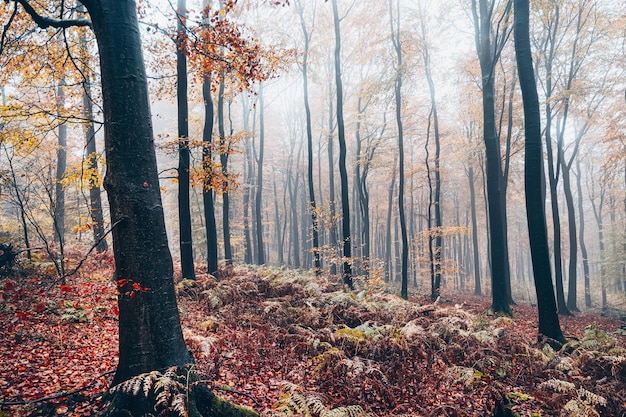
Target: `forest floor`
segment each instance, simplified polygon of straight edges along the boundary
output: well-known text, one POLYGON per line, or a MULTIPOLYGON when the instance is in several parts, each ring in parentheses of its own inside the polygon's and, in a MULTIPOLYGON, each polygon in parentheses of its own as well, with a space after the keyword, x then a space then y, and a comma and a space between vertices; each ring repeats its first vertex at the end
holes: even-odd
MULTIPOLYGON (((434 304, 425 298, 415 297, 405 302, 371 282, 358 292, 346 293, 336 281, 281 269, 233 267, 218 280, 199 273, 197 282, 179 281, 177 288, 185 338, 196 359, 196 370, 219 394, 236 403, 250 406, 265 416, 301 415, 310 416, 493 416, 497 407, 507 407, 519 416, 626 416, 626 332, 621 321, 583 313, 560 319, 569 343, 558 351, 537 340, 536 310, 528 305, 515 305, 513 318, 489 315, 489 298, 455 295, 434 304)), ((100 397, 110 381, 117 362, 117 314, 115 286, 111 280, 113 260, 106 254, 92 257, 79 273, 62 284, 53 285, 52 270, 29 267, 0 281, 0 416, 94 416, 103 406, 100 397)))

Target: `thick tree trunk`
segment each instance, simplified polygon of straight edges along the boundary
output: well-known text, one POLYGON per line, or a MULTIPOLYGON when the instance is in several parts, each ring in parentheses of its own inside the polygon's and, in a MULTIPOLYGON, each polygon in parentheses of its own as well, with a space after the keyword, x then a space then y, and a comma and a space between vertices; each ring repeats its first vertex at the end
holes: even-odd
POLYGON ((105 127, 105 145, 107 164, 105 187, 108 193, 111 213, 114 254, 118 287, 119 327, 119 362, 113 383, 118 383, 138 374, 177 365, 182 365, 194 361, 183 340, 173 281, 173 265, 168 245, 159 185, 146 77, 136 11, 136 2, 129 0, 83 0, 91 16, 99 48, 105 127))
POLYGON ((497 60, 494 52, 491 37, 492 28, 491 23, 491 15, 486 0, 479 0, 480 18, 476 18, 476 27, 477 39, 476 44, 480 62, 482 81, 483 130, 486 153, 486 169, 490 232, 491 271, 492 283, 492 310, 510 315, 509 297, 507 293, 506 274, 508 269, 506 265, 508 258, 506 252, 505 229, 503 213, 502 190, 502 171, 499 139, 497 135, 495 119, 495 78, 493 73, 497 60))
POLYGON ((190 205, 190 161, 189 138, 188 105, 187 77, 186 24, 186 0, 178 0, 177 11, 177 32, 176 45, 177 67, 177 93, 178 115, 178 151, 179 155, 178 166, 178 199, 179 221, 179 242, 181 269, 182 277, 188 279, 195 279, 193 252, 192 223, 190 205))
POLYGON ((553 292, 545 212, 545 199, 542 192, 544 178, 542 174, 543 164, 539 104, 534 75, 529 35, 529 0, 515 0, 515 48, 524 108, 525 134, 525 189, 527 218, 534 276, 537 299, 539 322, 539 334, 543 335, 560 342, 565 342, 560 326, 553 292))

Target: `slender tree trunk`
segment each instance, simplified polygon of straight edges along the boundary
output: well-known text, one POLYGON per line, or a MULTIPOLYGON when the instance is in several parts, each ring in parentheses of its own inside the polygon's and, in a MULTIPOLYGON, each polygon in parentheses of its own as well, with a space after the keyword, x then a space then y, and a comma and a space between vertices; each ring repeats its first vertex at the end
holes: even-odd
POLYGON ((515 49, 524 106, 525 134, 525 190, 527 218, 539 317, 539 334, 563 343, 565 339, 562 333, 553 292, 545 212, 545 201, 541 191, 544 179, 542 174, 543 164, 539 104, 533 68, 529 34, 529 0, 515 0, 515 49))
POLYGON ((570 179, 570 167, 561 159, 563 175, 563 184, 568 216, 569 246, 570 257, 569 262, 568 279, 568 290, 567 307, 572 312, 579 311, 577 304, 577 273, 578 243, 574 204, 570 179))
POLYGON ((319 234, 318 215, 315 197, 313 174, 313 145, 312 130, 311 113, 308 94, 308 58, 310 39, 310 34, 306 27, 303 11, 303 7, 300 1, 297 2, 301 28, 303 33, 305 45, 304 46, 303 61, 301 69, 302 72, 304 101, 306 120, 307 148, 307 172, 309 201, 308 206, 311 216, 312 225, 311 229, 313 241, 313 248, 314 268, 317 276, 321 273, 320 245, 319 240, 319 234))
MULTIPOLYGON (((243 193, 243 213, 245 248, 244 257, 244 262, 247 264, 253 264, 253 250, 250 223, 250 201, 252 185, 253 169, 253 159, 251 145, 251 138, 246 138, 245 142, 244 161, 245 159, 244 172, 244 184, 245 182, 243 193)), ((244 131, 249 133, 249 109, 244 98, 242 101, 243 105, 243 117, 244 131)))
POLYGON ((395 101, 395 109, 398 139, 398 151, 399 159, 398 176, 399 180, 398 189, 398 213, 400 226, 401 242, 401 297, 408 300, 408 251, 409 251, 404 199, 405 186, 404 169, 404 135, 402 119, 402 73, 403 69, 402 52, 402 45, 400 35, 400 6, 398 1, 396 0, 396 18, 397 20, 394 26, 392 2, 393 1, 389 0, 389 7, 391 38, 396 54, 395 101))
MULTIPOLYGON (((94 173, 98 172, 98 165, 95 132, 93 121, 93 110, 91 96, 91 83, 89 75, 86 75, 83 82, 83 110, 86 121, 87 120, 85 137, 86 139, 87 169, 94 173)), ((104 236, 104 219, 102 205, 100 184, 95 180, 95 176, 91 175, 89 181, 90 209, 90 214, 94 238, 94 242, 97 242, 96 249, 99 253, 105 252, 108 248, 108 244, 104 236)))
POLYGON ((332 100, 329 99, 329 131, 327 153, 328 153, 329 173, 329 222, 330 228, 329 233, 331 257, 332 260, 330 270, 331 275, 335 275, 337 272, 337 263, 335 259, 338 256, 337 247, 339 240, 337 232, 336 215, 335 182, 335 168, 334 153, 333 128, 332 130, 333 123, 332 100))
POLYGON ((179 221, 179 239, 181 271, 183 279, 195 279, 193 252, 192 226, 190 204, 190 161, 189 138, 187 77, 186 24, 186 0, 178 0, 177 9, 177 35, 176 40, 177 72, 178 131, 178 199, 179 221))
POLYGON ((225 87, 224 72, 222 72, 218 92, 218 104, 217 109, 218 129, 220 149, 219 153, 224 184, 222 190, 222 217, 223 239, 225 259, 227 265, 232 264, 232 251, 230 235, 230 218, 229 214, 230 206, 229 201, 228 160, 230 150, 230 146, 227 142, 225 131, 225 126, 224 93, 225 87))
POLYGON ((580 159, 576 158, 576 166, 577 170, 576 177, 579 213, 579 231, 580 229, 579 240, 581 250, 584 278, 584 285, 585 307, 590 309, 592 305, 590 285, 590 274, 587 250, 585 240, 585 227, 584 210, 582 190, 582 173, 580 165, 580 159))
POLYGON ((257 265, 263 265, 266 263, 264 250, 263 235, 262 199, 263 183, 263 171, 265 123, 264 120, 264 108, 263 85, 260 83, 259 90, 259 145, 257 161, 257 176, 256 185, 257 185, 255 201, 256 231, 257 265))
POLYGON ((350 223, 349 189, 348 184, 348 177, 346 165, 346 159, 347 155, 343 111, 343 89, 341 75, 341 43, 339 19, 337 7, 337 0, 331 0, 333 9, 333 16, 335 36, 335 71, 336 91, 337 107, 336 111, 339 148, 339 167, 341 187, 342 217, 342 245, 343 249, 342 272, 343 282, 349 289, 353 290, 352 273, 352 265, 350 223))
POLYGON ((393 197, 397 173, 396 173, 397 159, 395 156, 394 159, 391 175, 391 182, 388 195, 388 202, 387 217, 386 228, 385 251, 385 282, 391 282, 393 277, 392 256, 392 239, 391 226, 393 202, 393 197))
MULTIPOLYGON (((85 145, 87 170, 92 173, 89 177, 89 209, 93 234, 97 252, 100 253, 105 252, 108 248, 108 244, 105 238, 104 225, 104 219, 102 205, 100 183, 95 178, 99 178, 97 152, 94 123, 93 107, 91 85, 91 74, 89 69, 86 65, 83 69, 83 115, 86 121, 85 126, 85 145)), ((87 40, 84 31, 79 31, 79 38, 81 59, 84 63, 88 63, 89 53, 87 46, 87 40)), ((81 3, 77 11, 80 13, 85 13, 84 7, 81 3)))
POLYGON ((278 201, 276 185, 276 181, 274 179, 273 184, 274 199, 275 219, 276 240, 277 244, 276 246, 277 250, 278 264, 283 266, 284 262, 284 233, 281 233, 280 218, 280 214, 278 205, 278 201))
MULTIPOLYGON (((57 157, 57 161, 55 183, 55 198, 53 210, 54 239, 59 245, 62 258, 64 255, 65 217, 65 191, 62 183, 67 167, 67 126, 65 121, 60 121, 58 128, 57 157)), ((64 88, 66 84, 64 79, 59 81, 57 89, 57 107, 60 114, 65 106, 65 93, 64 88)), ((60 265, 65 265, 62 261, 60 265)))
POLYGON ((474 170, 471 165, 468 169, 468 178, 470 193, 470 203, 472 231, 473 260, 474 278, 474 295, 482 295, 481 280, 480 259, 478 239, 478 231, 476 209, 474 170))
POLYGON ((214 110, 213 102, 211 94, 211 79, 206 75, 203 79, 202 91, 204 103, 205 117, 203 131, 203 169, 204 173, 203 184, 203 198, 207 252, 207 261, 208 273, 217 277, 218 271, 218 247, 217 228, 215 214, 214 191, 212 187, 212 179, 214 166, 212 154, 213 142, 214 110))

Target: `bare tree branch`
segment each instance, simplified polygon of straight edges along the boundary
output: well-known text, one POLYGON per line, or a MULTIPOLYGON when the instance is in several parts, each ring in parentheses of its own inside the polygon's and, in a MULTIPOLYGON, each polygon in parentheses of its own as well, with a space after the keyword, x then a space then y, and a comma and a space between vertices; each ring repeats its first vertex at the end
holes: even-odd
POLYGON ((77 26, 85 27, 86 26, 91 27, 91 21, 87 19, 58 19, 40 15, 31 5, 28 0, 15 0, 15 2, 21 4, 27 13, 31 16, 34 21, 40 28, 45 29, 49 27, 60 28, 65 28, 77 26))

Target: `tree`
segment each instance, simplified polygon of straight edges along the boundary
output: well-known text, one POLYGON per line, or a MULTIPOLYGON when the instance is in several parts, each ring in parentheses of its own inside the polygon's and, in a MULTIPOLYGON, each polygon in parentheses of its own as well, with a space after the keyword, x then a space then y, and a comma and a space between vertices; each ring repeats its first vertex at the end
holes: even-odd
POLYGON ((509 296, 506 283, 507 265, 508 257, 506 251, 506 230, 503 216, 502 173, 499 139, 496 132, 494 92, 495 76, 495 68, 508 35, 507 24, 511 4, 510 0, 506 2, 505 9, 498 24, 498 28, 495 32, 496 39, 492 41, 494 30, 492 23, 495 1, 481 0, 472 0, 472 11, 474 19, 476 49, 479 57, 482 79, 483 134, 486 151, 486 164, 489 224, 490 228, 491 275, 492 285, 492 310, 510 315, 509 296), (505 28, 500 28, 501 23, 505 28))
POLYGON ((113 383, 118 383, 140 373, 175 365, 183 365, 193 360, 183 340, 174 290, 172 261, 167 242, 156 164, 148 99, 147 84, 134 1, 83 0, 91 19, 57 19, 39 14, 27 0, 17 1, 41 29, 53 27, 92 26, 99 48, 105 122, 105 147, 108 166, 105 184, 109 197, 113 227, 114 252, 119 296, 120 359, 113 383))
MULTIPOLYGON (((98 158, 94 122, 91 73, 90 68, 87 64, 89 55, 87 47, 86 29, 82 27, 79 31, 79 38, 81 59, 85 67, 82 69, 83 77, 82 87, 83 89, 83 112, 85 120, 85 148, 87 157, 87 169, 89 173, 89 211, 92 222, 92 228, 97 252, 102 253, 108 249, 108 244, 105 238, 104 223, 101 195, 101 178, 98 168, 98 158)), ((82 4, 78 11, 81 13, 86 13, 82 4)))
POLYGON ((178 0, 177 11, 177 32, 176 36, 177 78, 178 122, 178 152, 179 156, 178 167, 178 198, 179 220, 179 237, 181 269, 182 277, 188 279, 195 279, 193 252, 192 226, 190 206, 190 160, 189 137, 187 67, 187 46, 186 21, 187 17, 186 0, 178 0))
POLYGON ((522 93, 524 108, 525 134, 525 162, 524 169, 526 208, 535 286, 537 299, 539 322, 538 330, 540 334, 564 344, 565 340, 561 330, 554 297, 549 256, 545 210, 545 194, 541 191, 544 187, 543 166, 543 155, 542 148, 539 104, 533 67, 529 33, 529 0, 514 0, 514 15, 515 47, 520 86, 522 93))
POLYGON ((429 88, 429 95, 431 104, 428 125, 427 140, 425 145, 427 156, 427 173, 429 188, 429 205, 428 209, 429 217, 428 221, 429 225, 429 255, 431 266, 431 299, 434 301, 439 298, 442 273, 443 238, 442 219, 441 184, 440 153, 441 153, 439 123, 434 81, 431 73, 430 54, 426 39, 426 28, 422 18, 421 25, 421 34, 424 44, 421 51, 424 62, 425 73, 429 88), (428 159, 429 157, 428 142, 430 138, 431 122, 435 143, 434 168, 434 191, 430 167, 428 159), (434 228, 431 227, 432 217, 432 208, 434 208, 434 219, 435 223, 434 228))
POLYGON ((211 92, 211 80, 208 74, 203 76, 202 91, 205 112, 202 144, 202 166, 205 173, 203 177, 203 198, 205 225, 207 252, 207 264, 209 273, 217 276, 218 272, 218 247, 217 230, 215 216, 214 191, 212 185, 212 172, 213 168, 212 157, 212 142, 214 119, 214 110, 211 92))
POLYGON ((347 154, 343 110, 343 87, 341 73, 341 47, 340 20, 337 4, 337 0, 331 0, 333 11, 333 17, 335 37, 335 49, 334 53, 336 94, 337 106, 336 110, 339 152, 339 166, 341 189, 342 215, 342 244, 343 250, 342 273, 344 284, 353 289, 351 258, 351 247, 352 245, 350 231, 350 212, 349 201, 348 178, 346 166, 346 158, 347 154))
POLYGON ((391 39, 396 56, 395 69, 396 69, 394 95, 395 93, 395 109, 398 140, 398 153, 399 157, 398 174, 399 178, 398 189, 398 206, 402 245, 401 262, 401 298, 408 299, 408 253, 409 249, 404 202, 405 183, 404 178, 404 134, 402 120, 402 74, 403 70, 401 34, 400 29, 400 8, 399 1, 396 0, 396 21, 394 24, 393 2, 389 0, 389 10, 391 39))
POLYGON ((308 69, 309 47, 312 32, 307 29, 304 17, 304 9, 302 3, 298 0, 297 3, 299 19, 304 39, 304 49, 301 68, 303 83, 304 102, 306 119, 307 151, 307 169, 309 209, 311 214, 312 225, 311 229, 313 238, 313 251, 315 274, 321 274, 321 266, 319 236, 319 226, 313 179, 313 145, 312 132, 311 113, 308 92, 308 69))

